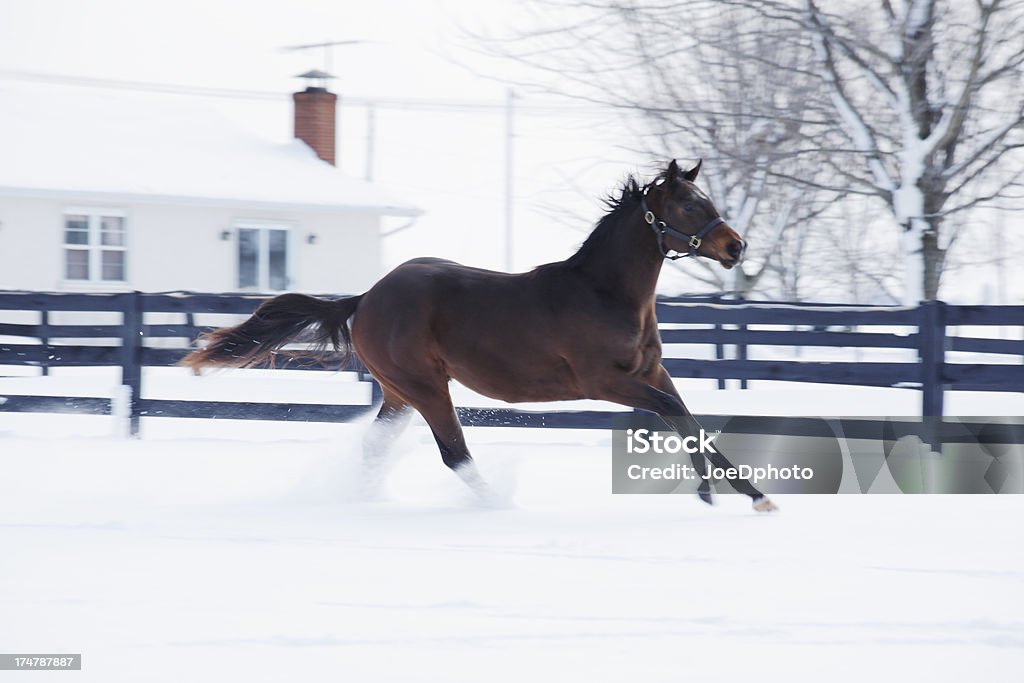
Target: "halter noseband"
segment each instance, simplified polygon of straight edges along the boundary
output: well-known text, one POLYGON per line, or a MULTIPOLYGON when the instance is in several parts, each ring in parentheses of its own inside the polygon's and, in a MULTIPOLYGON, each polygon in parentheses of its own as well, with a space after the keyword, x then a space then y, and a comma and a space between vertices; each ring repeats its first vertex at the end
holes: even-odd
POLYGON ((644 195, 641 199, 641 208, 644 212, 643 216, 645 221, 656 235, 658 248, 663 257, 672 260, 698 255, 698 250, 704 238, 718 225, 725 222, 724 218, 718 216, 712 219, 693 235, 687 234, 673 228, 664 221, 658 219, 653 212, 649 209, 644 195), (665 243, 665 234, 688 243, 688 253, 678 253, 669 256, 665 243))

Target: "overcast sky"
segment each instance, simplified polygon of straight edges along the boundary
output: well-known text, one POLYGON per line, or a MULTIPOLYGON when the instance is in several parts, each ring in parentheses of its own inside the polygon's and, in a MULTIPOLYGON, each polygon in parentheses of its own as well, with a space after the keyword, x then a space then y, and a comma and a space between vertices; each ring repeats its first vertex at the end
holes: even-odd
POLYGON ((466 71, 434 55, 452 48, 459 32, 455 22, 477 23, 501 16, 502 3, 476 3, 453 0, 378 0, 372 3, 246 0, 177 0, 170 2, 39 0, 28 3, 5 0, 0 4, 0 61, 5 69, 18 68, 114 78, 255 89, 286 89, 293 86, 292 75, 309 65, 320 66, 320 53, 303 56, 278 52, 279 47, 330 40, 361 39, 367 44, 338 49, 336 60, 345 88, 359 94, 382 94, 420 96, 457 96, 473 89, 481 96, 498 96, 502 88, 474 78, 466 71))
MULTIPOLYGON (((280 101, 212 98, 214 105, 266 137, 283 140, 292 134, 288 93, 302 86, 295 74, 323 66, 323 51, 283 52, 280 47, 349 38, 366 42, 333 50, 334 89, 345 99, 388 97, 502 103, 506 85, 478 73, 510 72, 510 65, 485 61, 463 29, 505 28, 521 20, 514 2, 474 2, 467 0, 380 0, 373 2, 175 0, 171 2, 44 0, 25 2, 0 0, 0 79, 25 72, 282 93, 280 101)), ((496 269, 504 265, 505 116, 500 109, 427 111, 379 109, 377 113, 376 178, 429 212, 410 230, 386 239, 385 268, 417 255, 439 255, 496 269)), ((614 148, 606 117, 579 111, 556 116, 529 113, 529 107, 544 101, 524 92, 515 137, 515 269, 567 257, 600 214, 600 196, 614 188, 627 172, 651 169, 652 160, 635 158, 614 148), (552 209, 561 217, 551 221, 552 209)), ((366 110, 353 104, 341 107, 340 166, 353 175, 362 175, 366 167, 366 110)))

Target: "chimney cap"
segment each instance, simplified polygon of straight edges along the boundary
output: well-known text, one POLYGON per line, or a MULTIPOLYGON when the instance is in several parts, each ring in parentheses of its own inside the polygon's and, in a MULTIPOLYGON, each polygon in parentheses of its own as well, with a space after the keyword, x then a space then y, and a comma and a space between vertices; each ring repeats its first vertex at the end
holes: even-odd
POLYGON ((314 79, 327 80, 337 78, 334 76, 324 71, 314 69, 298 75, 295 77, 313 80, 314 79))
POLYGON ((302 78, 307 80, 307 91, 327 91, 328 81, 336 78, 328 72, 314 69, 301 74, 297 75, 298 78, 302 78))

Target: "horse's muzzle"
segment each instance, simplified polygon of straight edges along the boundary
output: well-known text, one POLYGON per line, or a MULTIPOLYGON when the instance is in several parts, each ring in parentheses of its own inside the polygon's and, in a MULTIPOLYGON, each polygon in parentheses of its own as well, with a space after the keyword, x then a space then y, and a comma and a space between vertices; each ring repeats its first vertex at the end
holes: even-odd
POLYGON ((723 266, 730 268, 740 263, 742 260, 746 250, 746 242, 740 238, 736 238, 731 240, 726 246, 725 251, 728 257, 721 260, 723 266))

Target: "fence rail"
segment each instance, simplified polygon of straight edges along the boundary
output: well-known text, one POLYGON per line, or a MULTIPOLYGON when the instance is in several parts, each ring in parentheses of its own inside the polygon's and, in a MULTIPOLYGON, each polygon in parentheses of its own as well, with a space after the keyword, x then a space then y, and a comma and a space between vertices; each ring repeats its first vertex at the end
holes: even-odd
MULTIPOLYGON (((664 364, 674 378, 713 378, 723 388, 727 380, 752 381, 762 380, 914 388, 922 392, 922 416, 942 416, 946 390, 1024 392, 1024 306, 957 306, 934 301, 915 307, 849 306, 825 304, 754 302, 708 299, 660 299, 657 309, 664 344, 713 345, 715 358, 693 357, 667 346, 664 364), (904 360, 838 361, 751 358, 751 350, 768 347, 892 350, 903 354, 904 360), (1014 339, 951 335, 949 328, 958 326, 1011 328, 1014 339), (950 351, 974 354, 1000 354, 1004 358, 958 363, 948 356, 950 351)), ((127 409, 133 434, 138 432, 140 417, 204 417, 338 422, 349 420, 369 410, 372 405, 284 404, 156 399, 143 396, 142 367, 174 366, 189 349, 189 342, 211 326, 197 324, 195 316, 213 314, 249 315, 267 296, 261 295, 132 292, 112 294, 57 293, 0 291, 0 366, 35 366, 45 373, 53 366, 116 366, 121 368, 121 383, 130 389, 127 409), (120 323, 59 322, 63 315, 82 312, 120 316, 120 323), (181 322, 154 322, 154 316, 183 315, 181 322), (165 346, 177 337, 179 346, 165 346), (35 316, 34 322, 16 321, 35 316)), ((613 413, 598 411, 527 412, 510 409, 459 409, 465 424, 480 426, 545 426, 595 428, 609 425, 613 413)), ((0 411, 110 413, 114 408, 112 399, 16 395, 0 402, 0 411)), ((306 363, 292 369, 325 370, 330 366, 306 363)), ((374 400, 380 392, 373 382, 374 400)))

